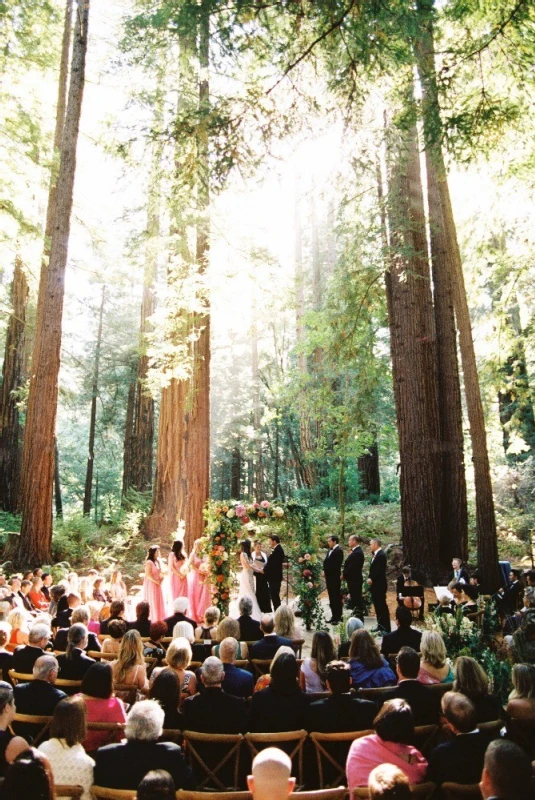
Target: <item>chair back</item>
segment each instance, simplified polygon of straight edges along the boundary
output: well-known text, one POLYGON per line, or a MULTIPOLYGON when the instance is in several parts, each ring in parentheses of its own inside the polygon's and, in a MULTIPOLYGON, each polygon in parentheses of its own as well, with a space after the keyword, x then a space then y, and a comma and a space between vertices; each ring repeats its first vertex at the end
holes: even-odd
POLYGON ((55 682, 55 686, 60 689, 64 691, 68 696, 75 694, 79 692, 81 688, 81 680, 72 680, 57 678, 55 682))
POLYGON ((138 686, 130 684, 125 684, 113 683, 113 689, 117 696, 124 701, 128 705, 130 706, 136 703, 137 698, 138 686))
POLYGON ((104 653, 101 651, 88 651, 87 655, 91 658, 98 660, 109 660, 111 661, 117 659, 117 654, 109 653, 104 653))
POLYGON ((304 638, 298 639, 291 639, 291 645, 294 650, 296 654, 296 658, 299 659, 302 657, 302 648, 305 642, 304 638))
POLYGON ((437 724, 430 724, 432 725, 415 726, 414 733, 414 737, 412 743, 423 755, 428 755, 437 743, 436 738, 440 730, 439 725, 437 724))
POLYGON ((69 798, 72 800, 78 800, 82 797, 83 791, 83 787, 76 785, 55 784, 55 797, 59 800, 59 798, 69 798))
POLYGON ((304 744, 307 738, 307 733, 304 729, 295 731, 268 733, 246 733, 245 738, 250 750, 251 760, 257 755, 259 751, 269 746, 278 747, 286 752, 292 761, 292 775, 297 777, 297 788, 303 787, 303 754, 304 744))
POLYGON ((44 738, 46 736, 52 721, 52 716, 36 715, 23 714, 17 712, 14 717, 13 722, 14 728, 11 728, 16 735, 18 732, 17 725, 34 726, 38 728, 37 732, 31 734, 33 737, 32 745, 36 747, 44 738))
POLYGON ((124 734, 125 723, 115 722, 91 722, 87 721, 87 731, 97 731, 106 733, 106 737, 99 743, 97 748, 115 742, 118 740, 120 734, 124 734))
POLYGON ((331 733, 310 732, 310 739, 315 747, 320 789, 328 789, 339 786, 345 781, 347 755, 352 742, 365 736, 372 734, 373 730, 331 733))
POLYGON ((501 730, 504 726, 503 720, 493 720, 493 721, 478 723, 477 727, 480 731, 488 734, 492 736, 498 736, 501 730))
POLYGON ((297 792, 293 792, 288 796, 293 800, 344 800, 344 799, 348 793, 346 786, 340 786, 328 789, 297 792))
MULTIPOLYGON (((429 782, 418 784, 411 784, 410 787, 411 798, 418 798, 418 800, 432 800, 435 796, 437 787, 435 783, 429 782)), ((369 796, 368 787, 356 787, 350 793, 351 797, 350 800, 353 800, 357 798, 365 798, 368 800, 369 796)))
POLYGON ((256 680, 263 675, 269 673, 272 659, 254 659, 254 658, 250 660, 254 670, 254 676, 256 680))
POLYGON ((98 800, 136 800, 136 790, 113 789, 105 787, 93 786, 91 789, 92 796, 98 800))
POLYGON ((460 784, 453 782, 444 782, 441 787, 444 800, 481 800, 482 796, 480 791, 479 784, 469 784, 471 785, 460 784))
POLYGON ((242 734, 212 734, 189 731, 183 731, 186 754, 191 765, 198 778, 198 788, 219 791, 237 790, 239 788, 241 747, 244 738, 242 734))
POLYGON ((33 674, 28 674, 16 672, 16 671, 12 669, 7 672, 14 687, 19 683, 30 682, 34 680, 33 674))

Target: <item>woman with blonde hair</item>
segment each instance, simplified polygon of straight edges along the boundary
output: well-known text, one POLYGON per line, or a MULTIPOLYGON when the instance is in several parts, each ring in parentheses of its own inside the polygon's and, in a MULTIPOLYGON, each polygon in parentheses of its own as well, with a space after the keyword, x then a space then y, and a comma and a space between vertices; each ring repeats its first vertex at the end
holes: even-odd
POLYGON ((11 627, 11 631, 9 641, 6 645, 7 652, 13 652, 18 645, 27 645, 29 640, 28 637, 29 632, 28 623, 28 613, 23 609, 15 608, 8 614, 7 621, 11 627))
POLYGON ((127 596, 127 592, 126 585, 122 578, 122 574, 120 570, 114 570, 111 579, 109 586, 109 593, 112 600, 125 600, 127 596))
POLYGON ((311 649, 311 657, 305 658, 301 666, 299 677, 299 684, 302 690, 308 693, 325 691, 326 687, 325 681, 327 664, 336 658, 334 646, 331 636, 327 632, 321 631, 314 632, 311 649))
POLYGON ((509 701, 506 708, 506 714, 513 719, 528 720, 535 721, 535 665, 523 664, 514 664, 512 671, 512 677, 513 689, 509 697, 509 701))
POLYGON ((219 656, 219 645, 225 638, 232 637, 238 641, 238 646, 237 659, 248 659, 248 648, 246 642, 240 642, 240 626, 237 620, 236 620, 231 617, 225 617, 218 624, 216 632, 215 640, 219 643, 212 648, 212 655, 219 656))
POLYGON ((288 605, 280 605, 276 610, 274 616, 274 625, 275 633, 279 636, 291 639, 298 638, 295 631, 296 622, 294 614, 288 605))
POLYGON ((466 656, 459 656, 454 664, 455 678, 452 691, 461 693, 470 699, 476 708, 476 721, 479 723, 497 720, 503 716, 503 709, 498 697, 488 693, 489 684, 487 675, 481 666, 473 658, 466 656))
POLYGON ((146 671, 146 667, 143 656, 143 644, 139 632, 135 630, 126 631, 121 643, 117 659, 111 662, 114 685, 123 684, 137 687, 140 692, 147 692, 149 687, 146 671))
POLYGON ((217 627, 220 617, 220 610, 214 606, 209 606, 204 613, 203 623, 198 626, 195 630, 195 641, 210 640, 214 640, 217 632, 217 627))
POLYGON ((151 677, 151 685, 159 673, 167 669, 172 670, 178 677, 180 689, 180 706, 186 697, 194 695, 197 690, 197 684, 194 672, 188 669, 192 659, 192 649, 189 642, 186 638, 182 637, 173 639, 168 648, 166 656, 167 663, 167 667, 160 668, 153 670, 151 677))
POLYGON ((396 686, 397 680, 387 661, 381 654, 378 646, 368 631, 362 628, 357 630, 353 634, 349 653, 352 683, 354 688, 376 688, 384 686, 396 686))
POLYGON ((419 682, 428 685, 453 682, 455 676, 448 660, 445 645, 442 637, 438 632, 432 631, 424 631, 422 636, 420 648, 421 654, 420 670, 417 678, 419 682))

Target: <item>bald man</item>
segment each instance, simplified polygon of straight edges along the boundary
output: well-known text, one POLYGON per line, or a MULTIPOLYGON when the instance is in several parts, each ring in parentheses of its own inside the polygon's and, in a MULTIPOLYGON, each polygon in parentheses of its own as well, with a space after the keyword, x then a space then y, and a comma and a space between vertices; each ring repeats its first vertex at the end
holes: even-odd
POLYGON ((253 795, 254 800, 285 800, 294 789, 296 780, 291 777, 292 764, 288 754, 277 748, 271 747, 263 750, 253 759, 252 774, 248 776, 247 781, 249 790, 253 795))

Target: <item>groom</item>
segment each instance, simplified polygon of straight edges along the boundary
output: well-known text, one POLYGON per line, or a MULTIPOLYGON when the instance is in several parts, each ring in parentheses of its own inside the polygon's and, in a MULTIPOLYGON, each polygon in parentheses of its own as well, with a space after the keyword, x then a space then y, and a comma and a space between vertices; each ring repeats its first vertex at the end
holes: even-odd
POLYGON ((280 538, 274 534, 269 535, 269 544, 272 549, 272 551, 268 558, 264 568, 264 574, 268 581, 270 596, 275 611, 281 604, 280 595, 280 590, 283 574, 283 564, 285 557, 284 551, 280 543, 280 538))

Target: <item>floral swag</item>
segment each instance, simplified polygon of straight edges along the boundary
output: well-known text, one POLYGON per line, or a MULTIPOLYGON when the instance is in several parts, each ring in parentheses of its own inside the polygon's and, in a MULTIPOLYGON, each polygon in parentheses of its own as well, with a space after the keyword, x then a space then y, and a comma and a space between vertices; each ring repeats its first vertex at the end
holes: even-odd
POLYGON ((294 501, 282 502, 264 500, 260 502, 248 503, 232 500, 218 502, 210 501, 205 508, 206 527, 203 539, 204 551, 208 561, 213 603, 220 608, 222 614, 228 614, 229 604, 235 581, 235 576, 240 567, 239 560, 240 542, 247 538, 267 538, 271 532, 279 536, 289 562, 288 575, 289 584, 298 600, 298 607, 307 629, 311 628, 313 623, 320 622, 322 613, 319 598, 321 590, 321 564, 311 540, 311 530, 308 505, 294 501))

